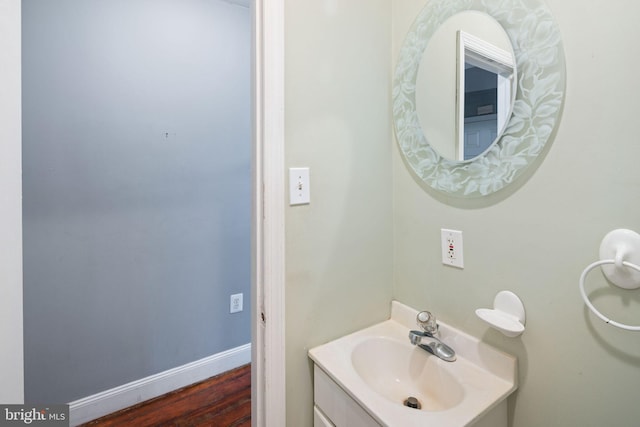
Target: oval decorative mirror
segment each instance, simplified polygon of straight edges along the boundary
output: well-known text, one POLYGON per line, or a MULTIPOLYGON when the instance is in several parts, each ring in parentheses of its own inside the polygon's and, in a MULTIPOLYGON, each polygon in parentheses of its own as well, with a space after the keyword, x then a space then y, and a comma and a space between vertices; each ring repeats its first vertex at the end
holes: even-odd
POLYGON ((417 17, 405 39, 396 68, 393 87, 393 113, 397 139, 405 159, 419 178, 435 190, 454 196, 470 197, 488 195, 501 189, 515 180, 542 152, 559 119, 564 95, 564 57, 559 32, 549 10, 538 0, 506 0, 499 2, 484 0, 430 0, 417 17))

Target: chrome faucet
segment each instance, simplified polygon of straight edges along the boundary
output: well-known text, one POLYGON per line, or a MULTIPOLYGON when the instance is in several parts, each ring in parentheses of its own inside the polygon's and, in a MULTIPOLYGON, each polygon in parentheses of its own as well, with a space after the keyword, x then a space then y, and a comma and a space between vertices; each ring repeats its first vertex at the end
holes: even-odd
POLYGON ((438 333, 438 325, 435 316, 431 313, 427 311, 421 311, 416 317, 417 324, 423 329, 423 331, 411 330, 409 333, 409 337, 411 344, 416 345, 424 350, 429 352, 445 361, 452 362, 456 360, 455 352, 452 348, 445 344, 437 337, 438 333))

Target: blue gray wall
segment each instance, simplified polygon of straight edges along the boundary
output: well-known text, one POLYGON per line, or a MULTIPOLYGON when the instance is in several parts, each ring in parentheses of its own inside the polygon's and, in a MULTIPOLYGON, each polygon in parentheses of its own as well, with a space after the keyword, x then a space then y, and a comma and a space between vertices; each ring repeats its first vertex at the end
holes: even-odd
POLYGON ((25 393, 27 402, 68 402, 250 342, 250 311, 229 315, 229 294, 243 292, 248 307, 250 291, 250 17, 248 8, 216 0, 23 0, 23 129, 25 393))

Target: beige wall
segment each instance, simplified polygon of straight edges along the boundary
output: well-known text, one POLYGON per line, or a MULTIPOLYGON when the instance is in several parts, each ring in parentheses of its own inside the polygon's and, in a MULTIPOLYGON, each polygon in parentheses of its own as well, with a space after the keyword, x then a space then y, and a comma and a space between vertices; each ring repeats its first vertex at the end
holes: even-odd
MULTIPOLYGON (((637 391, 640 380, 640 338, 637 333, 626 332, 607 326, 586 311, 578 290, 578 278, 585 267, 597 259, 600 240, 610 229, 630 228, 640 232, 640 177, 637 121, 640 87, 637 77, 638 61, 633 52, 637 52, 639 3, 629 1, 612 3, 594 1, 547 0, 562 33, 567 63, 567 88, 563 117, 547 156, 530 179, 497 196, 464 204, 428 194, 415 181, 403 163, 396 146, 393 150, 394 188, 394 297, 408 304, 433 310, 441 319, 519 357, 521 388, 510 401, 510 416, 514 427, 567 426, 633 426, 640 418, 637 391), (527 310, 527 329, 520 338, 509 339, 483 325, 473 312, 477 308, 490 306, 495 294, 502 289, 511 289, 521 297, 527 310), (446 267, 440 264, 439 228, 452 228, 464 231, 464 271, 446 267)), ((599 306, 626 322, 640 324, 640 291, 608 292, 600 273, 591 273, 589 284, 606 292, 595 300, 599 306)), ((399 0, 394 3, 394 60, 397 54, 405 18, 397 16, 399 0)))
POLYGON ((312 366, 306 355, 309 348, 388 317, 391 297, 392 265, 391 171, 390 72, 390 4, 388 0, 287 0, 285 18, 285 107, 286 167, 311 167, 311 205, 290 207, 286 211, 286 299, 287 426, 310 426, 312 422, 312 366))
MULTIPOLYGON (((563 426, 632 426, 640 417, 636 391, 640 380, 640 340, 638 335, 604 325, 585 310, 578 291, 578 277, 587 264, 597 259, 600 240, 610 230, 621 227, 640 230, 640 205, 638 194, 640 148, 636 126, 640 89, 635 54, 639 30, 640 3, 625 1, 613 5, 593 0, 547 0, 562 33, 567 64, 567 92, 562 120, 549 151, 532 175, 498 195, 474 201, 451 200, 424 190, 405 167, 391 133, 390 106, 391 69, 406 30, 413 20, 404 12, 422 7, 423 0, 337 1, 286 0, 286 167, 309 166, 311 170, 312 205, 286 208, 286 286, 287 426, 311 426, 311 369, 305 353, 311 347, 385 318, 392 297, 412 306, 432 310, 443 320, 519 357, 521 389, 509 400, 512 427, 563 426), (506 288, 519 294, 527 310, 527 331, 519 338, 509 339, 486 327, 474 314, 476 307, 489 307, 496 293, 506 288), (464 230, 465 270, 457 270, 440 264, 439 232, 442 227, 464 230)), ((590 286, 603 288, 596 302, 622 321, 640 324, 640 292, 609 291, 598 273, 590 275, 590 286)))

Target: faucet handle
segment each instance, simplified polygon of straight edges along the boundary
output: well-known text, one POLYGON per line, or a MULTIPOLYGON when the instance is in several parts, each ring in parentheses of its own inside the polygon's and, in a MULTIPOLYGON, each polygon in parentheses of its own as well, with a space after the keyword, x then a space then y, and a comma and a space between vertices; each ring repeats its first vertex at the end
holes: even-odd
POLYGON ((434 315, 428 311, 422 311, 417 314, 416 319, 417 324, 426 332, 433 335, 437 334, 438 330, 438 326, 437 324, 435 315, 434 315))

